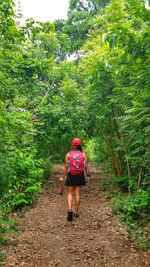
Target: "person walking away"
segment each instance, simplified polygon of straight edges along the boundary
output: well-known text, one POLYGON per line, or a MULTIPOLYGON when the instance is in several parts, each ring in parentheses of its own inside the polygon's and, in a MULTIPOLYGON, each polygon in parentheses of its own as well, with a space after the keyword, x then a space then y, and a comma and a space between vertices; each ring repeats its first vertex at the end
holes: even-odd
POLYGON ((86 154, 82 151, 82 144, 81 139, 75 137, 72 141, 71 146, 71 150, 66 154, 65 159, 64 174, 60 177, 59 181, 63 183, 65 179, 65 185, 67 188, 67 195, 68 213, 67 217, 68 221, 72 221, 74 218, 78 218, 78 216, 79 208, 80 204, 81 186, 85 185, 85 177, 90 179, 90 175, 87 158, 86 154), (72 207, 73 201, 73 197, 75 194, 75 208, 73 213, 73 211, 72 207))

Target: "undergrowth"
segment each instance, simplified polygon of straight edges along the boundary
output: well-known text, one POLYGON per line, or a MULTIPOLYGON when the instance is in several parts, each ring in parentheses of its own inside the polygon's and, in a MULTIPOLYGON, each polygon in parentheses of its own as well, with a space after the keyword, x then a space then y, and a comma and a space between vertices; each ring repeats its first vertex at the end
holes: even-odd
POLYGON ((4 236, 8 233, 11 233, 12 231, 16 233, 18 232, 18 228, 16 220, 10 215, 14 213, 19 214, 19 217, 20 216, 34 205, 39 196, 44 185, 51 173, 52 168, 51 167, 50 162, 46 159, 42 170, 42 168, 33 169, 34 173, 32 173, 32 179, 27 177, 25 180, 25 178, 19 181, 19 179, 18 178, 18 183, 11 185, 7 193, 4 194, 0 199, 0 261, 3 261, 5 259, 5 255, 3 251, 4 248, 7 243, 7 238, 4 236))
POLYGON ((0 261, 3 261, 5 258, 5 253, 3 251, 5 245, 7 245, 7 238, 5 236, 6 233, 9 233, 18 231, 17 224, 17 222, 12 218, 10 214, 10 210, 6 209, 5 209, 1 206, 2 202, 0 205, 0 261))
POLYGON ((104 192, 105 197, 109 198, 112 211, 119 219, 119 220, 123 221, 129 236, 142 250, 146 251, 150 249, 150 198, 149 191, 142 188, 137 187, 137 186, 134 182, 134 177, 132 180, 131 193, 128 193, 128 186, 126 177, 112 178, 109 176, 104 178, 100 184, 100 190, 104 192))

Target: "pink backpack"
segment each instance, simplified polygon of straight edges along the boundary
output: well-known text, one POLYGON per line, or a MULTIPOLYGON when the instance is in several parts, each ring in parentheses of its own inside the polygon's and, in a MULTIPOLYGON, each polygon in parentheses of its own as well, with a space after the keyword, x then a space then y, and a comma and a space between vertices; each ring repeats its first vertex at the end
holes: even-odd
POLYGON ((71 151, 70 154, 69 169, 71 175, 83 175, 84 173, 84 166, 85 158, 84 153, 78 150, 74 150, 76 151, 71 151))

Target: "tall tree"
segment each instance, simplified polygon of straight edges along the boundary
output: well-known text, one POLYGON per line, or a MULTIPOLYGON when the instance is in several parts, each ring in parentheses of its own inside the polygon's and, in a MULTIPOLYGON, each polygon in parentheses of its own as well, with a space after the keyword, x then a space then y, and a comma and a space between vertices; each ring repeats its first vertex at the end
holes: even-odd
POLYGON ((95 30, 90 33, 88 40, 85 46, 85 55, 82 61, 82 68, 85 72, 87 81, 87 86, 89 89, 89 96, 92 101, 90 108, 96 112, 95 121, 97 131, 96 135, 100 135, 107 143, 112 156, 112 162, 116 176, 124 172, 126 164, 127 173, 129 180, 138 172, 141 174, 143 168, 148 160, 149 142, 149 138, 146 134, 149 129, 147 117, 149 113, 148 100, 149 95, 148 90, 148 81, 149 51, 149 31, 148 26, 149 22, 148 18, 149 14, 144 8, 144 4, 139 1, 134 2, 134 10, 133 7, 133 1, 114 1, 105 9, 105 13, 95 19, 94 23, 95 30), (131 128, 134 124, 134 129, 131 128))

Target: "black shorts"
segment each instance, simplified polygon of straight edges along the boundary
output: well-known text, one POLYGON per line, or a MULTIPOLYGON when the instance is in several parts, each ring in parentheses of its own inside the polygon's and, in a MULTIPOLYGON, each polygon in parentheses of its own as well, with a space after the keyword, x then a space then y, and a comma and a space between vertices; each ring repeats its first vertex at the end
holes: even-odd
POLYGON ((85 185, 85 179, 84 174, 82 175, 72 175, 69 173, 68 172, 67 177, 65 182, 65 186, 80 186, 85 185))

